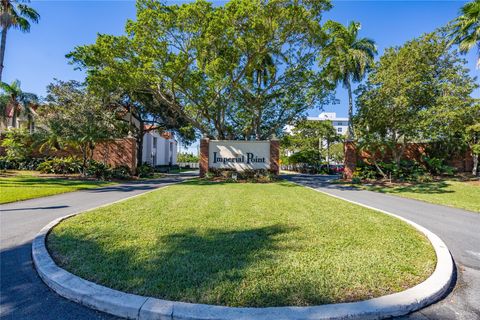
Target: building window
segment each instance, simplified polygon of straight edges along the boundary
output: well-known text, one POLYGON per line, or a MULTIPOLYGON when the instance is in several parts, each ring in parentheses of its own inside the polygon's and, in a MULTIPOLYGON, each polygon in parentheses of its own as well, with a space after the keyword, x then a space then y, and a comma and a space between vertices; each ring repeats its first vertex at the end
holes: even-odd
POLYGON ((338 122, 338 126, 342 126, 344 124, 342 122, 338 122))
POLYGON ((153 137, 153 147, 156 148, 157 148, 157 138, 155 137, 153 137))
POLYGON ((342 129, 340 126, 338 129, 337 127, 337 132, 340 133, 342 133, 342 129))

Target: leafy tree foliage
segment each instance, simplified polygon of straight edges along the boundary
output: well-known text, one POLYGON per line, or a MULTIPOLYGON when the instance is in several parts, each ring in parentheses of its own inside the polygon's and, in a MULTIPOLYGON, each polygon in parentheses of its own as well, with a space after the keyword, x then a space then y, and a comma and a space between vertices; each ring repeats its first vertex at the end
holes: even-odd
POLYGON ((475 101, 471 96, 472 91, 479 86, 469 74, 465 66, 465 61, 459 58, 457 52, 449 49, 448 43, 441 33, 432 33, 411 41, 400 47, 388 48, 368 77, 367 83, 359 88, 357 101, 358 111, 355 119, 361 145, 375 154, 391 153, 398 167, 407 144, 411 142, 456 141, 460 138, 461 142, 466 143, 464 137, 466 128, 475 118, 475 101))
POLYGON ((336 132, 330 121, 320 121, 302 120, 297 123, 292 130, 292 134, 284 136, 281 142, 282 148, 285 151, 294 152, 290 157, 290 162, 296 163, 321 164, 324 159, 331 159, 330 154, 330 147, 334 142, 338 142, 342 139, 336 132))
POLYGON ((199 161, 199 157, 193 154, 194 153, 179 152, 177 156, 177 162, 184 163, 192 163, 197 162, 199 161))
POLYGON ((328 99, 332 84, 315 69, 319 52, 325 43, 326 36, 320 25, 323 12, 331 7, 327 0, 278 0, 274 1, 250 0, 232 0, 223 6, 215 6, 203 0, 181 5, 166 5, 157 1, 138 0, 136 21, 127 21, 126 35, 121 36, 99 35, 95 44, 79 47, 68 55, 73 63, 87 71, 89 85, 111 91, 119 89, 131 99, 131 105, 139 105, 154 120, 179 129, 180 133, 191 133, 192 129, 204 135, 219 139, 263 139, 280 132, 284 125, 298 118, 309 108, 318 106, 328 99))
POLYGON ((117 111, 106 109, 104 104, 94 95, 87 93, 85 87, 77 82, 74 81, 64 82, 59 81, 48 86, 47 90, 48 94, 46 100, 46 104, 39 107, 40 121, 42 125, 46 130, 45 133, 49 138, 49 142, 53 141, 61 148, 69 147, 80 151, 82 158, 82 171, 85 175, 89 163, 92 159, 94 150, 96 143, 118 137, 124 136, 126 129, 118 119, 117 111))

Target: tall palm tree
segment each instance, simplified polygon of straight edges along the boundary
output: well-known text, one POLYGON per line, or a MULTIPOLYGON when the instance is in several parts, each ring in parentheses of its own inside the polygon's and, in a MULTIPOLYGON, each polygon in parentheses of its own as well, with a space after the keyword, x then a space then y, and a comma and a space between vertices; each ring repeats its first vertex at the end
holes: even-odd
POLYGON ((26 5, 30 0, 0 0, 0 26, 2 27, 0 51, 0 83, 2 80, 2 76, 4 65, 4 58, 8 28, 16 28, 24 32, 29 32, 30 28, 30 22, 38 23, 40 16, 33 8, 26 5))
POLYGON ((2 120, 6 120, 11 114, 12 122, 12 127, 16 128, 17 124, 17 120, 18 116, 22 114, 28 117, 31 122, 34 111, 33 113, 32 105, 33 106, 38 103, 38 98, 35 94, 22 91, 20 87, 20 82, 16 80, 10 84, 4 83, 0 83, 0 88, 4 91, 3 96, 9 97, 6 99, 0 99, 0 110, 2 110, 2 120))
POLYGON ((328 38, 325 48, 321 51, 320 62, 324 65, 327 76, 337 83, 341 83, 348 91, 349 103, 348 115, 349 119, 348 134, 350 139, 354 139, 353 119, 353 107, 352 82, 360 82, 365 76, 368 69, 372 67, 374 63, 374 57, 377 53, 375 42, 371 39, 367 38, 360 38, 358 34, 361 27, 360 23, 356 22, 351 22, 347 27, 335 21, 328 21, 324 24, 323 28, 328 38))
POLYGON ((475 0, 464 5, 461 9, 461 15, 453 21, 452 28, 452 43, 459 45, 459 49, 464 54, 476 46, 478 53, 477 68, 480 68, 480 0, 475 0))

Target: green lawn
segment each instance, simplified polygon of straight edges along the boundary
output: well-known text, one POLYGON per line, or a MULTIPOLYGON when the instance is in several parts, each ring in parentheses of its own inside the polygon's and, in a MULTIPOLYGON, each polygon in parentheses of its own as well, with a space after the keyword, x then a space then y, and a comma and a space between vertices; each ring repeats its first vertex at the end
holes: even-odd
POLYGON ((54 228, 48 238, 48 247, 57 263, 73 273, 97 283, 128 292, 172 300, 234 306, 259 306, 312 305, 365 299, 403 290, 421 282, 431 274, 435 265, 435 254, 427 239, 410 226, 390 216, 345 202, 287 182, 264 184, 231 184, 190 181, 151 192, 142 196, 67 219, 54 228))
POLYGON ((89 189, 112 184, 107 182, 91 181, 69 179, 57 178, 39 177, 36 172, 17 172, 14 174, 0 175, 0 204, 52 195, 79 190, 84 189, 89 189))
POLYGON ((411 198, 428 202, 443 205, 455 207, 475 212, 480 212, 480 183, 471 181, 456 181, 447 180, 434 182, 400 186, 364 185, 361 187, 367 190, 393 194, 404 197, 411 198))

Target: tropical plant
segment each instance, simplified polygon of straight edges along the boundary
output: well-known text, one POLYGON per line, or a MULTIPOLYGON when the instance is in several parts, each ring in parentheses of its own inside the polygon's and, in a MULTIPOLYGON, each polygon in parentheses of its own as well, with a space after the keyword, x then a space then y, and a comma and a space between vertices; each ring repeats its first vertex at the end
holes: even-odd
POLYGON ((82 157, 82 174, 86 176, 88 167, 92 163, 93 153, 96 143, 123 136, 127 133, 125 123, 118 120, 116 112, 107 108, 99 98, 87 92, 84 86, 77 82, 73 81, 65 82, 59 81, 56 83, 50 84, 47 89, 48 94, 46 100, 47 103, 39 108, 39 121, 45 126, 46 135, 51 135, 58 146, 67 146, 80 152, 82 157))
POLYGON ((39 99, 35 94, 22 91, 20 81, 16 80, 10 84, 4 83, 0 83, 0 87, 3 92, 2 96, 5 98, 0 98, 0 108, 2 121, 6 121, 10 116, 12 119, 12 127, 15 128, 17 127, 17 117, 22 114, 26 116, 29 122, 28 125, 30 131, 31 129, 31 123, 33 119, 34 112, 32 107, 38 103, 39 99))
POLYGON ((7 33, 10 28, 16 28, 23 32, 29 32, 31 22, 37 23, 41 16, 32 8, 26 5, 30 0, 2 0, 0 3, 0 25, 2 29, 0 51, 0 83, 2 80, 2 76, 4 65, 4 59, 6 44, 7 33))
POLYGON ((351 140, 355 136, 353 124, 353 107, 352 82, 360 82, 365 76, 367 72, 374 64, 374 57, 377 53, 377 49, 375 43, 372 39, 359 37, 359 32, 362 26, 357 22, 351 22, 347 27, 335 21, 327 21, 323 27, 329 39, 325 48, 321 51, 320 58, 320 63, 326 67, 324 71, 335 83, 341 83, 347 89, 349 101, 348 115, 349 119, 348 135, 351 140))
POLYGON ((480 66, 480 0, 475 0, 464 5, 461 9, 461 15, 452 22, 451 43, 458 44, 461 52, 465 53, 477 46, 478 55, 477 66, 478 69, 480 66))

